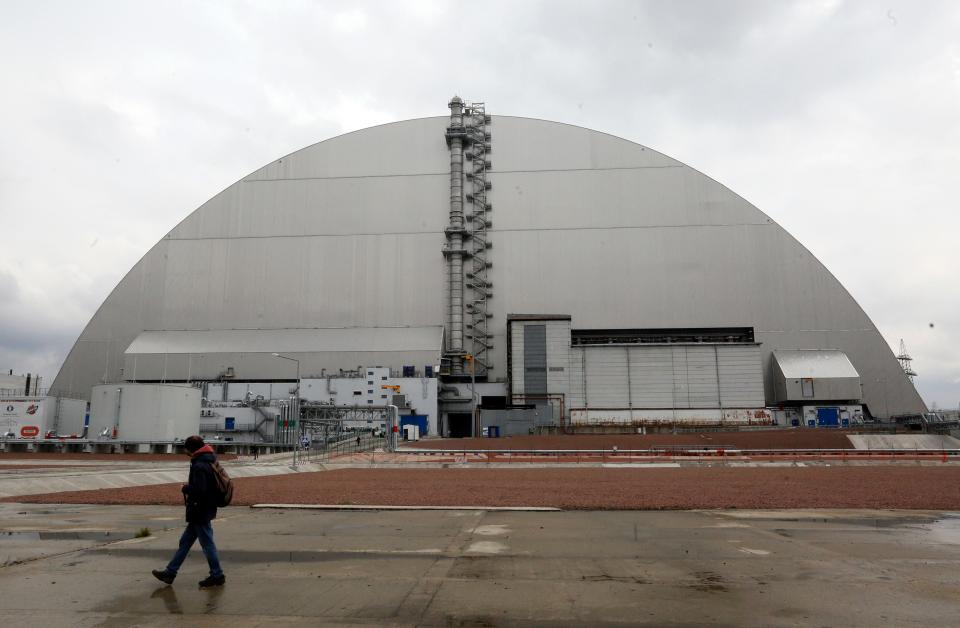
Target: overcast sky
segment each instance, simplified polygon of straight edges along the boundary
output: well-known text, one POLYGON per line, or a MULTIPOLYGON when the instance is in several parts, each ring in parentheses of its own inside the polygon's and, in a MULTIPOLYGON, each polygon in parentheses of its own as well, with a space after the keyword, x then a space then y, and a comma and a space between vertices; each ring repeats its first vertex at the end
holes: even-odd
POLYGON ((41 374, 49 384, 74 341, 102 301, 137 260, 176 223, 223 188, 277 157, 334 135, 384 122, 448 113, 445 102, 454 94, 486 104, 489 113, 545 118, 600 130, 653 147, 712 176, 759 207, 806 245, 853 294, 895 349, 903 337, 919 374, 916 383, 926 403, 956 409, 960 395, 960 2, 938 2, 530 2, 308 2, 304 1, 162 2, 56 2, 0 2, 0 53, 3 87, 0 103, 0 212, 4 233, 0 261, 0 368, 41 374))

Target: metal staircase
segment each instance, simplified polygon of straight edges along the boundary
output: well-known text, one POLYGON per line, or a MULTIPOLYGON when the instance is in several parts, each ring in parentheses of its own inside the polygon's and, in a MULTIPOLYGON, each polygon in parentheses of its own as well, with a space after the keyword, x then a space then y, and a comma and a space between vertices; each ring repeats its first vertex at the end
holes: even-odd
POLYGON ((264 442, 268 442, 273 439, 261 430, 262 426, 269 421, 274 421, 275 417, 272 415, 267 413, 261 408, 259 400, 254 400, 250 405, 254 410, 260 416, 254 425, 254 429, 264 442))
POLYGON ((466 181, 465 199, 469 205, 469 211, 464 215, 468 223, 469 255, 464 268, 465 284, 470 291, 464 305, 465 315, 465 338, 472 340, 472 353, 477 376, 485 377, 491 366, 488 352, 492 347, 492 334, 490 330, 490 319, 492 315, 488 309, 488 301, 493 297, 492 284, 488 278, 488 270, 492 265, 489 259, 489 251, 492 245, 489 236, 489 230, 492 225, 489 215, 493 207, 487 197, 492 185, 487 175, 492 165, 488 158, 491 151, 489 124, 491 119, 485 112, 484 103, 466 103, 464 110, 464 124, 468 148, 464 153, 464 174, 466 181))

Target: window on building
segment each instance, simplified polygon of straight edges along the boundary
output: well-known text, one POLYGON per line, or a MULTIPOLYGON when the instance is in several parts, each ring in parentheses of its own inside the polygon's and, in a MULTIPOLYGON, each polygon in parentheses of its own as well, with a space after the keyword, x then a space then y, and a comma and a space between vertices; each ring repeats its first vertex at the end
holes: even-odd
POLYGON ((814 386, 812 378, 805 378, 801 380, 802 397, 807 398, 814 398, 814 386))

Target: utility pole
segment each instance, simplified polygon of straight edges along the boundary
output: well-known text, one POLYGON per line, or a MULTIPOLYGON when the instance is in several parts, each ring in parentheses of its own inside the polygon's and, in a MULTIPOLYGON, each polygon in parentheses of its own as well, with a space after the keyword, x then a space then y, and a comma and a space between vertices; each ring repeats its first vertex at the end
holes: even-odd
POLYGON ((294 430, 294 442, 292 462, 292 468, 296 470, 297 464, 297 453, 300 446, 300 439, 296 429, 299 423, 300 383, 300 362, 298 359, 282 355, 275 352, 271 354, 278 358, 296 362, 296 377, 295 400, 292 410, 293 418, 292 418, 294 430))

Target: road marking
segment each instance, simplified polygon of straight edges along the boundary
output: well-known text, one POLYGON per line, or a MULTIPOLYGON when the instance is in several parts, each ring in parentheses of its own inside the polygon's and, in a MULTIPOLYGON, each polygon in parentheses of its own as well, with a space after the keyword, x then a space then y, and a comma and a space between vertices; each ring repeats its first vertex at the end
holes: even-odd
POLYGON ((490 541, 479 541, 471 544, 465 551, 469 553, 499 554, 507 550, 507 546, 501 543, 490 541))
POLYGON ((510 531, 508 527, 504 525, 493 524, 491 525, 487 525, 479 526, 473 529, 471 533, 483 536, 495 536, 508 534, 510 531))

